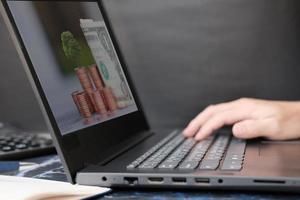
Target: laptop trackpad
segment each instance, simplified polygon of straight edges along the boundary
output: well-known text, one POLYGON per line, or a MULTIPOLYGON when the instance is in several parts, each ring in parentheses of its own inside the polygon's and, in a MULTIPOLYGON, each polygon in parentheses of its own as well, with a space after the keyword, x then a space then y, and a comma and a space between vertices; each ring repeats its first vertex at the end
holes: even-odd
POLYGON ((299 158, 300 156, 300 140, 294 140, 292 141, 261 141, 259 151, 259 155, 262 156, 267 157, 274 156, 284 158, 284 157, 291 158, 299 158))

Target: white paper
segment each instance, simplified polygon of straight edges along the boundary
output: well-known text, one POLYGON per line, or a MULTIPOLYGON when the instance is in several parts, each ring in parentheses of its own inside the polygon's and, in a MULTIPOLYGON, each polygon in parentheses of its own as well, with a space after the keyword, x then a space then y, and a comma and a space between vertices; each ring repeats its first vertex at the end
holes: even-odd
POLYGON ((93 186, 89 186, 73 185, 69 183, 56 181, 44 180, 31 178, 8 176, 0 175, 0 199, 19 200, 40 200, 44 199, 51 200, 57 200, 61 199, 68 200, 72 200, 85 198, 99 194, 103 194, 111 190, 110 189, 101 187, 93 186))

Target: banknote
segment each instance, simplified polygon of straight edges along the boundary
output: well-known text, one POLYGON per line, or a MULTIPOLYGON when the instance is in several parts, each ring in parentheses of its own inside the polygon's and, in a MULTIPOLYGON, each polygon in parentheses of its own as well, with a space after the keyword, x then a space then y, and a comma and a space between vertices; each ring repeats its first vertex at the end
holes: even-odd
POLYGON ((83 32, 100 72, 105 85, 112 88, 118 104, 121 107, 133 104, 134 102, 132 95, 127 82, 119 60, 117 56, 107 29, 104 21, 95 21, 91 19, 80 19, 80 26, 83 32))

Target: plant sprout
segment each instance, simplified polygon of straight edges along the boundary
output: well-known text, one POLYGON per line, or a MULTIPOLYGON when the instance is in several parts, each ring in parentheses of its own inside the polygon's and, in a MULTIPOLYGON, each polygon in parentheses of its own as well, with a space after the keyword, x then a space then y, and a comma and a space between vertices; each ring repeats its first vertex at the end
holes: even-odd
POLYGON ((81 47, 79 43, 75 38, 73 34, 69 31, 64 31, 66 32, 61 33, 61 38, 62 46, 65 56, 70 60, 76 65, 79 65, 80 55, 81 57, 81 51, 82 51, 81 47))

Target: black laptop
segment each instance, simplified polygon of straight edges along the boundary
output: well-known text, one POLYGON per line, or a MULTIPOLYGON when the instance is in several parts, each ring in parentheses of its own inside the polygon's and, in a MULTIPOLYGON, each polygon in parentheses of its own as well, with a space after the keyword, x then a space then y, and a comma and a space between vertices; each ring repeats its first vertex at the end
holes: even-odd
POLYGON ((258 140, 245 141, 232 137, 231 130, 225 128, 218 131, 212 136, 198 142, 191 138, 184 138, 179 129, 171 132, 153 132, 149 127, 128 72, 125 63, 113 32, 105 5, 105 1, 81 0, 64 1, 2 0, 1 11, 9 28, 17 49, 43 109, 47 121, 52 132, 52 136, 70 182, 86 185, 95 185, 113 187, 146 187, 169 188, 207 188, 255 190, 298 191, 300 184, 299 141, 277 142, 258 140))

